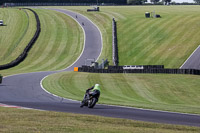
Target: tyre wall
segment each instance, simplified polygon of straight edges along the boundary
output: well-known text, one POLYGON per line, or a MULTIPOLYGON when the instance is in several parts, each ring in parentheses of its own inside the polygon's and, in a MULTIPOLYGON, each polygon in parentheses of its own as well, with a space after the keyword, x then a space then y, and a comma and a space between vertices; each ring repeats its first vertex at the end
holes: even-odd
POLYGON ((14 60, 9 63, 2 65, 0 65, 0 70, 7 69, 11 68, 12 67, 16 66, 23 61, 25 61, 23 60, 27 57, 28 53, 36 41, 39 36, 41 29, 39 17, 35 11, 31 9, 27 8, 22 8, 25 9, 29 10, 33 12, 35 17, 37 26, 36 31, 30 42, 28 44, 20 55, 14 60))

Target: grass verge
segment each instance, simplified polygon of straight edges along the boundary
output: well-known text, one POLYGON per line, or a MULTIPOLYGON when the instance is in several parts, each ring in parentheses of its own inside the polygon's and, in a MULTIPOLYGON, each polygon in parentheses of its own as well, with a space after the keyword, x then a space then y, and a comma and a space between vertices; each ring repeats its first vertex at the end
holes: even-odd
POLYGON ((200 128, 196 127, 180 126, 175 125, 159 124, 144 122, 140 122, 131 120, 111 118, 87 115, 82 115, 66 113, 62 113, 45 111, 26 110, 20 109, 15 109, 1 108, 0 106, 0 119, 1 117, 0 126, 0 132, 30 132, 28 133, 35 132, 50 132, 55 133, 53 132, 66 133, 106 133, 132 133, 130 132, 139 133, 150 132, 161 133, 159 132, 166 133, 180 133, 199 132, 200 128))
POLYGON ((98 74, 92 73, 70 72, 64 72, 66 73, 55 74, 48 77, 43 81, 43 85, 49 92, 53 93, 62 97, 79 100, 82 100, 84 94, 86 89, 98 82, 101 86, 102 90, 99 102, 100 103, 119 105, 131 106, 136 107, 170 111, 189 113, 195 113, 200 114, 200 98, 199 94, 200 92, 199 88, 200 84, 200 77, 192 75, 165 75, 159 74, 155 75, 149 74, 98 74))

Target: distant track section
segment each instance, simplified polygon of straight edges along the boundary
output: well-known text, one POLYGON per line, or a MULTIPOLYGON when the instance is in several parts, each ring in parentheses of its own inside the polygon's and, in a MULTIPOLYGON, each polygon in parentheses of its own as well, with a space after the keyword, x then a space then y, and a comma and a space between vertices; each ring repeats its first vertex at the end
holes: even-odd
POLYGON ((36 20, 37 28, 35 33, 33 37, 24 50, 16 59, 7 64, 1 65, 0 66, 0 70, 7 69, 8 69, 12 67, 16 66, 24 60, 28 54, 28 53, 32 47, 39 36, 41 29, 39 17, 35 11, 31 9, 27 8, 22 8, 25 9, 32 11, 34 13, 36 20))
POLYGON ((183 69, 199 69, 200 71, 200 44, 190 56, 184 63, 180 68, 183 69))

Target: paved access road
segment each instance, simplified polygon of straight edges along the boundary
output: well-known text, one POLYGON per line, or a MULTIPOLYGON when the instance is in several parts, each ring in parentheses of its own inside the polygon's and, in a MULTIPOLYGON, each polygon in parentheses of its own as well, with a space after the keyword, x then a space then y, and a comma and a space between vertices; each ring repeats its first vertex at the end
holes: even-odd
POLYGON ((137 120, 154 122, 163 123, 177 124, 195 126, 200 126, 200 115, 194 115, 174 113, 167 112, 146 110, 133 108, 119 107, 103 105, 98 105, 93 109, 84 108, 80 108, 80 102, 53 96, 42 89, 40 85, 40 81, 47 75, 59 72, 66 71, 72 71, 74 66, 82 66, 85 62, 85 58, 93 58, 97 59, 101 52, 102 45, 101 34, 97 27, 89 20, 83 16, 79 14, 69 11, 56 9, 52 9, 66 14, 74 18, 81 26, 83 21, 85 26, 82 26, 85 32, 85 47, 83 52, 80 57, 73 65, 66 69, 61 71, 38 72, 32 73, 22 74, 10 76, 3 79, 3 84, 0 85, 0 103, 19 106, 37 109, 55 111, 64 112, 68 112, 84 114, 88 114, 104 116, 110 117, 123 118, 137 120), (75 18, 77 14, 78 18, 75 18))

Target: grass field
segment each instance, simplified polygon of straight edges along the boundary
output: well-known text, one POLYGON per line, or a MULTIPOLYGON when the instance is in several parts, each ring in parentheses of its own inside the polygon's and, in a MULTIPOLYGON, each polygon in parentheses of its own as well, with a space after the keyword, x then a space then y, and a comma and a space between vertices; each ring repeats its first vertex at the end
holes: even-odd
POLYGON ((25 110, 20 109, 16 109, 0 108, 0 119, 1 117, 0 126, 0 132, 8 133, 13 132, 27 132, 32 133, 41 132, 56 133, 54 132, 65 133, 123 133, 144 133, 148 132, 161 133, 196 133, 200 132, 200 128, 196 127, 192 127, 172 125, 159 124, 135 121, 123 119, 108 118, 96 116, 74 114, 43 111, 25 110))
MULTIPOLYGON (((158 65, 163 64, 167 67, 176 68, 180 66, 200 43, 200 38, 198 37, 200 33, 199 20, 200 18, 198 14, 199 9, 198 6, 141 6, 121 6, 117 7, 100 7, 101 12, 85 12, 90 7, 82 7, 78 8, 72 7, 65 7, 63 8, 73 10, 85 15, 97 24, 100 28, 103 34, 104 44, 103 56, 111 59, 111 32, 111 20, 114 16, 118 23, 118 31, 119 53, 120 65, 138 65, 145 64, 158 65), (163 18, 145 18, 144 13, 147 11, 151 12, 155 10, 163 18)), ((197 113, 200 114, 200 107, 199 102, 200 98, 197 94, 199 93, 199 77, 190 75, 140 75, 131 74, 129 75, 116 74, 112 75, 102 74, 90 74, 62 73, 64 74, 53 75, 44 81, 44 86, 51 92, 64 97, 81 100, 85 89, 95 83, 99 83, 103 85, 103 95, 100 101, 101 103, 125 105, 130 106, 163 110, 167 110, 179 112, 197 113), (80 93, 75 94, 76 90, 80 93)))
MULTIPOLYGON (((102 55, 100 59, 105 58, 112 60, 111 45, 112 41, 111 34, 111 20, 114 16, 118 23, 118 34, 120 65, 159 64, 163 64, 167 67, 179 67, 199 44, 200 40, 199 35, 200 34, 199 25, 200 16, 198 14, 199 10, 198 6, 159 6, 139 7, 136 6, 132 7, 100 7, 101 12, 97 13, 87 13, 86 9, 92 7, 63 7, 63 8, 77 11, 85 15, 97 24, 102 31, 104 43, 104 47, 102 55), (160 19, 145 19, 143 14, 147 11, 155 11, 163 17, 160 19)), ((98 82, 102 85, 102 94, 99 103, 115 104, 172 111, 194 113, 200 114, 199 98, 199 77, 190 75, 153 75, 147 74, 141 75, 99 74, 75 73, 64 73, 52 75, 44 81, 45 88, 51 92, 64 97, 82 100, 85 89, 98 82)), ((199 128, 177 126, 173 126, 132 121, 100 117, 51 112, 32 111, 0 108, 0 132, 88 132, 88 126, 94 125, 96 131, 89 132, 169 132, 199 132, 199 128), (93 122, 97 122, 100 126, 95 126, 93 122)), ((83 45, 83 32, 76 22, 66 15, 54 11, 50 11, 39 9, 34 9, 38 14, 41 20, 42 30, 40 36, 25 61, 18 66, 12 69, 0 71, 1 74, 6 75, 29 72, 38 71, 57 70, 65 68, 73 62, 80 55, 83 45)), ((3 16, 7 26, 1 27, 0 34, 4 38, 0 38, 0 55, 0 64, 13 59, 26 46, 25 42, 31 37, 35 30, 33 14, 27 10, 29 21, 25 12, 15 9, 0 9, 0 16, 3 16), (17 27, 12 24, 16 22, 23 25, 17 27), (4 40, 5 37, 13 39, 4 40), (10 16, 8 20, 4 16, 10 16), (20 47, 13 49, 15 45, 20 47), (5 55, 10 55, 7 59, 5 55)))
POLYGON ((199 6, 118 6, 114 7, 100 7, 100 13, 92 12, 87 13, 86 9, 93 7, 82 7, 78 8, 72 7, 63 7, 66 9, 77 11, 87 16, 99 26, 103 34, 104 44, 104 49, 101 58, 107 58, 112 62, 112 58, 111 47, 112 45, 111 28, 112 23, 111 23, 113 16, 117 21, 118 38, 119 52, 119 65, 159 65, 163 64, 168 68, 179 68, 194 50, 200 43, 200 38, 198 37, 200 34, 200 24, 199 26, 200 17, 198 13, 200 10, 199 6), (161 15, 162 18, 151 18, 147 19, 144 15, 146 11, 151 12, 155 11, 156 13, 161 15))
MULTIPOLYGON (((72 64, 80 54, 82 50, 84 41, 83 34, 83 32, 79 25, 72 19, 68 16, 64 14, 49 10, 39 9, 33 9, 38 13, 41 23, 41 31, 40 35, 38 39, 30 51, 27 58, 26 58, 24 62, 21 63, 17 66, 8 70, 5 70, 1 71, 1 74, 6 75, 17 73, 33 72, 38 71, 58 70, 63 69, 72 64)), ((6 45, 2 43, 1 45, 6 45)))
POLYGON ((0 65, 2 65, 8 63, 12 61, 21 54, 24 49, 31 39, 35 32, 36 28, 36 23, 34 15, 31 11, 26 10, 12 9, 4 9, 0 8, 0 17, 3 21, 4 19, 5 26, 1 26, 0 29, 0 37, 1 35, 0 42, 0 65))
POLYGON ((200 89, 199 90, 200 82, 200 77, 191 75, 165 75, 157 74, 159 75, 145 74, 96 74, 92 73, 70 72, 66 72, 61 74, 55 74, 50 76, 46 79, 43 82, 44 87, 50 92, 63 97, 73 99, 80 100, 81 102, 86 89, 92 86, 96 83, 98 83, 101 85, 102 91, 100 98, 99 103, 129 106, 161 110, 170 111, 191 113, 195 113, 200 114, 200 95, 199 97, 200 89))

